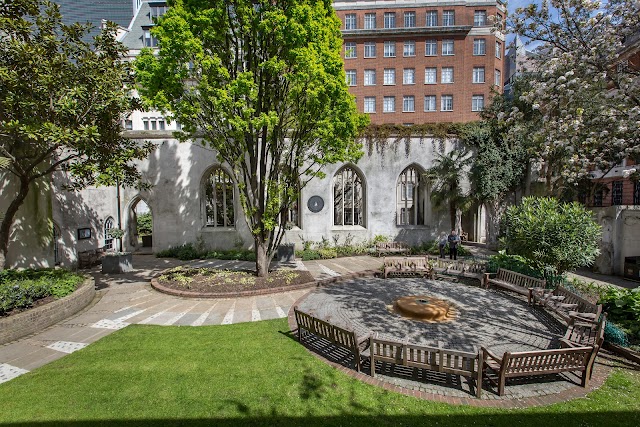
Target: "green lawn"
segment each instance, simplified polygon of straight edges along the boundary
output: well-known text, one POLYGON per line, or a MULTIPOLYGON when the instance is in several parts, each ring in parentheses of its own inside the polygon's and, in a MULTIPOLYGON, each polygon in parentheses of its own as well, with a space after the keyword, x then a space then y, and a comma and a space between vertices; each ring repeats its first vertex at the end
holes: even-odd
POLYGON ((86 348, 0 386, 0 423, 16 425, 107 425, 192 425, 239 426, 251 425, 280 426, 376 426, 430 425, 447 426, 477 425, 498 426, 628 426, 640 424, 640 376, 637 372, 617 371, 602 388, 586 398, 551 406, 521 410, 502 410, 440 404, 416 399, 369 386, 339 372, 308 354, 306 350, 284 333, 288 328, 284 320, 225 326, 185 327, 129 326, 86 348))

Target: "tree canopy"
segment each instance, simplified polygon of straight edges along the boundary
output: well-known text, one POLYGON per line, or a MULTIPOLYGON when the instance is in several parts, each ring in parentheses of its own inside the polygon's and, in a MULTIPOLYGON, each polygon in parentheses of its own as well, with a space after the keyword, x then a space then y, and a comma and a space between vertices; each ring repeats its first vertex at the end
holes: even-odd
POLYGON ((284 234, 284 213, 299 196, 299 190, 313 177, 322 176, 322 166, 328 163, 358 160, 362 149, 355 139, 367 120, 357 113, 354 101, 346 85, 341 54, 342 42, 339 22, 329 1, 241 0, 230 1, 176 0, 152 31, 159 41, 159 51, 143 50, 137 61, 137 74, 141 93, 150 105, 168 112, 182 124, 181 140, 198 139, 216 150, 220 161, 231 166, 234 180, 238 184, 245 217, 255 240, 258 275, 267 275, 269 262, 284 234))
POLYGON ((135 160, 145 158, 152 148, 151 144, 132 141, 122 137, 121 120, 136 107, 135 100, 129 94, 132 84, 130 68, 123 60, 126 49, 115 39, 116 27, 111 23, 91 42, 82 41, 89 28, 81 24, 63 25, 58 6, 45 0, 13 0, 0 6, 0 129, 0 155, 9 159, 8 175, 17 181, 18 190, 6 210, 0 229, 0 253, 6 256, 11 225, 33 182, 62 169, 67 171, 73 187, 80 188, 92 184, 114 184, 116 177, 125 185, 138 185, 140 176, 135 166, 135 160))
MULTIPOLYGON (((626 44, 640 33, 640 4, 633 0, 615 0, 604 2, 581 0, 551 0, 517 9, 510 17, 511 31, 543 44, 536 50, 536 65, 530 87, 521 97, 540 113, 540 125, 531 132, 535 145, 534 150, 542 161, 556 160, 556 172, 567 184, 575 183, 595 169, 606 172, 626 158, 640 156, 640 69, 637 64, 627 63, 622 56, 626 44)), ((531 131, 526 114, 515 108, 510 114, 514 125, 513 132, 527 133, 531 131)))

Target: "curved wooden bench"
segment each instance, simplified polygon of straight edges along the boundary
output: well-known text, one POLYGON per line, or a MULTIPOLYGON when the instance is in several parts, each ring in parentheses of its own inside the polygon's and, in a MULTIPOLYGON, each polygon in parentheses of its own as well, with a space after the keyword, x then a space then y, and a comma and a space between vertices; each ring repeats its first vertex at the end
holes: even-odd
POLYGON ((426 276, 434 280, 434 271, 430 264, 425 257, 385 257, 383 261, 383 274, 384 278, 387 278, 389 274, 400 275, 417 275, 426 276))
POLYGON ((484 262, 479 262, 463 260, 450 260, 427 255, 427 260, 432 266, 436 273, 453 276, 473 278, 480 280, 481 284, 484 283, 483 278, 486 267, 484 262))
POLYGON ((482 380, 482 353, 465 352, 441 348, 415 345, 404 342, 380 339, 377 334, 372 333, 369 338, 370 366, 371 374, 374 378, 376 374, 376 361, 392 363, 398 365, 469 377, 476 381, 476 397, 481 398, 482 380))
POLYGON ((402 242, 380 242, 376 244, 375 248, 378 256, 387 255, 399 254, 403 254, 409 252, 410 248, 406 244, 402 242))
POLYGON ((602 305, 592 303, 579 295, 562 286, 558 286, 554 290, 536 289, 532 289, 532 297, 534 304, 539 303, 549 310, 555 313, 566 322, 568 323, 573 319, 580 321, 597 322, 602 312, 602 305))
POLYGON ((298 310, 298 308, 294 307, 295 318, 298 328, 298 340, 302 343, 303 331, 323 338, 329 341, 336 346, 349 350, 354 354, 356 369, 359 373, 361 365, 360 347, 364 344, 368 344, 368 337, 359 341, 355 332, 344 329, 325 321, 298 310))
POLYGON ((507 378, 553 374, 565 372, 581 372, 581 386, 586 387, 591 376, 592 367, 599 348, 598 346, 584 346, 579 347, 523 352, 505 352, 501 359, 486 348, 482 348, 484 368, 494 374, 494 379, 491 374, 485 377, 498 387, 498 393, 501 397, 503 395, 507 378))
POLYGON ((546 282, 544 279, 539 279, 506 269, 499 268, 497 273, 485 273, 484 282, 486 290, 491 285, 502 288, 527 296, 530 305, 532 301, 532 293, 534 288, 545 288, 546 282))

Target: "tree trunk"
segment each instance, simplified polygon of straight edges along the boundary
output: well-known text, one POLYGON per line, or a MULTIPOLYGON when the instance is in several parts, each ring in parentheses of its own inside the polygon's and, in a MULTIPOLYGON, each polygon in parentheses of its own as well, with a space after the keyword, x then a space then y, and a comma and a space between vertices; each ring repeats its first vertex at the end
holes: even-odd
POLYGON ((16 214, 26 198, 28 194, 30 181, 27 177, 21 176, 20 179, 20 187, 18 192, 12 201, 4 214, 4 217, 0 225, 0 255, 3 268, 8 268, 7 260, 8 258, 8 246, 11 228, 16 214))
POLYGON ((268 256, 267 251, 268 244, 259 237, 256 236, 254 237, 256 260, 256 271, 258 277, 267 277, 269 270, 269 265, 272 258, 268 256))
POLYGON ((456 221, 457 211, 456 207, 454 203, 450 203, 449 207, 450 223, 450 230, 455 230, 456 228, 456 221))
POLYGON ((485 204, 489 218, 486 224, 486 242, 487 248, 494 250, 498 248, 498 242, 500 227, 500 223, 506 209, 505 204, 503 200, 493 200, 485 204))

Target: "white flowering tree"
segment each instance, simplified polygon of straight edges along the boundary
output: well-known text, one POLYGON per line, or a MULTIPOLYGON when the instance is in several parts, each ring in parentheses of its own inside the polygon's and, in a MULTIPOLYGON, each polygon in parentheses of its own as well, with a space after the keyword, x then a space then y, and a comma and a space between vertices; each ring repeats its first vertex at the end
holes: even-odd
MULTIPOLYGON (((517 9, 510 19, 510 31, 543 44, 537 51, 537 68, 533 74, 531 88, 522 95, 521 99, 540 112, 541 124, 533 131, 534 150, 542 163, 548 194, 554 193, 558 187, 577 183, 595 169, 606 172, 627 157, 640 158, 640 64, 624 61, 622 55, 627 45, 640 35, 640 3, 634 0, 613 0, 606 3, 583 0, 552 0, 517 9)), ((526 116, 521 110, 513 109, 509 118, 513 125, 510 132, 531 132, 526 116)))

